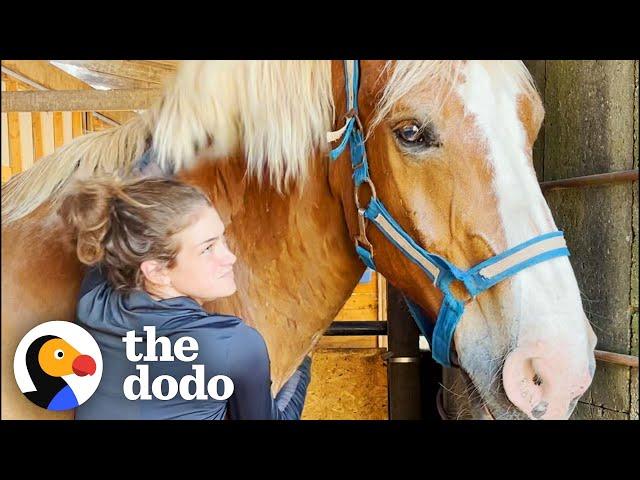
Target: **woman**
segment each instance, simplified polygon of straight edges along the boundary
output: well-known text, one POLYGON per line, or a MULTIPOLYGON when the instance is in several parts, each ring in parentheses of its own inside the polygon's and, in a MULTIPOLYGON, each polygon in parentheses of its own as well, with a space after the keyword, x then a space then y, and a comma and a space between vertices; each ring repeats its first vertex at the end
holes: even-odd
POLYGON ((90 332, 99 344, 103 357, 103 376, 98 389, 89 400, 77 408, 76 419, 300 419, 310 377, 310 357, 306 358, 274 399, 272 399, 269 358, 265 342, 259 333, 235 316, 209 313, 202 308, 204 303, 233 294, 236 290, 233 269, 236 258, 229 250, 224 239, 224 224, 208 199, 199 189, 172 179, 151 177, 124 181, 115 179, 89 180, 77 183, 61 203, 59 213, 75 233, 78 257, 82 263, 92 266, 82 282, 77 312, 78 322, 90 332), (195 395, 198 388, 194 378, 191 386, 170 398, 168 382, 153 391, 149 383, 164 375, 179 381, 187 376, 197 377, 195 365, 204 366, 205 382, 216 375, 227 376, 233 382, 233 393, 226 400, 220 390, 224 382, 218 382, 217 391, 195 395), (171 348, 190 342, 189 361, 181 361, 176 354, 170 362, 143 356, 150 346, 159 356, 166 340, 146 344, 149 327, 155 327, 155 338, 168 337, 171 348), (141 364, 149 377, 143 379, 141 364))

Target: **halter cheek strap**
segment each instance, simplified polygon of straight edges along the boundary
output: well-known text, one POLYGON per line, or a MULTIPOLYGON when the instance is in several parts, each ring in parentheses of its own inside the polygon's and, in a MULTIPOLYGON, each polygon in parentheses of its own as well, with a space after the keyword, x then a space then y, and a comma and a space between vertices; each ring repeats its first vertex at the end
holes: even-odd
POLYGON ((370 177, 362 126, 358 118, 357 98, 359 75, 358 61, 345 61, 345 81, 348 112, 344 126, 338 130, 327 134, 327 140, 331 142, 341 140, 339 145, 330 152, 330 159, 336 160, 349 144, 353 175, 355 201, 358 213, 358 232, 355 238, 355 249, 362 261, 371 269, 376 270, 372 246, 366 235, 366 223, 371 223, 398 249, 412 262, 418 266, 435 286, 443 293, 443 301, 434 326, 425 313, 418 305, 405 296, 406 303, 421 332, 429 341, 434 359, 446 367, 451 366, 450 354, 454 331, 464 312, 465 303, 456 298, 448 288, 455 279, 462 282, 468 292, 471 301, 479 294, 526 268, 557 257, 570 256, 562 231, 551 232, 533 238, 484 261, 465 271, 457 267, 444 258, 421 247, 400 225, 387 210, 377 195, 374 184, 370 177), (372 196, 367 206, 360 206, 358 194, 362 183, 368 183, 372 196))

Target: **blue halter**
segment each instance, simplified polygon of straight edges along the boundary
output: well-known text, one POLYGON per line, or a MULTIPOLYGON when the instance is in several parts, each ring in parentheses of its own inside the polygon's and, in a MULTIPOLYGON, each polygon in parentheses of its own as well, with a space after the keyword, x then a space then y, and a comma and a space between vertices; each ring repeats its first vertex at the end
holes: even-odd
POLYGON ((347 122, 339 131, 328 133, 328 141, 334 141, 343 137, 340 144, 330 152, 330 159, 335 160, 349 144, 353 173, 355 202, 358 212, 359 231, 355 238, 355 248, 362 261, 371 269, 376 270, 373 255, 373 248, 366 236, 366 223, 371 222, 411 261, 421 268, 427 276, 444 295, 435 326, 420 307, 405 296, 407 305, 422 334, 428 339, 434 360, 447 367, 451 366, 451 346, 455 329, 463 314, 465 305, 482 292, 524 269, 544 261, 563 256, 570 256, 562 231, 547 233, 533 238, 482 262, 466 271, 461 270, 445 259, 422 248, 394 219, 377 196, 374 185, 370 177, 362 126, 358 117, 357 95, 359 84, 359 61, 344 61, 347 102, 347 122), (462 281, 470 297, 466 302, 457 299, 448 288, 454 280, 462 281), (367 206, 360 206, 358 192, 362 183, 368 183, 372 196, 367 206))

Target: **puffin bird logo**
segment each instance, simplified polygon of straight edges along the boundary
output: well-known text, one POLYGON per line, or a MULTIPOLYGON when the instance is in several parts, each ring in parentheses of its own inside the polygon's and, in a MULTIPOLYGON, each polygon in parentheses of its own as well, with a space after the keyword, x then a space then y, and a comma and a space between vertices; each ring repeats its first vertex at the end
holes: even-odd
POLYGON ((30 400, 40 406, 52 410, 65 410, 77 407, 79 403, 77 398, 72 389, 62 377, 73 374, 80 376, 91 375, 96 372, 96 362, 91 356, 82 354, 60 337, 52 335, 47 335, 37 339, 29 346, 26 356, 27 369, 37 391, 24 393, 30 400))

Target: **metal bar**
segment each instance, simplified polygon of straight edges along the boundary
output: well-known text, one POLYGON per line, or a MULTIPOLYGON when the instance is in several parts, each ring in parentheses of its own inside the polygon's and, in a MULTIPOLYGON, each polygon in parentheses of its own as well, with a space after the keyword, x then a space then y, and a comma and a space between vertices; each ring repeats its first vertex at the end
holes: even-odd
POLYGON ((331 323, 329 329, 323 334, 327 336, 345 336, 368 335, 387 335, 387 322, 383 321, 339 321, 331 323))
POLYGON ((562 188, 570 188, 592 186, 637 181, 639 176, 639 170, 636 169, 622 171, 598 174, 562 179, 540 182, 541 189, 546 190, 562 188))
POLYGON ((634 368, 638 368, 639 364, 639 360, 637 356, 628 355, 605 351, 595 350, 595 357, 596 359, 604 362, 627 366, 634 368))
POLYGON ((420 361, 393 361, 394 358, 403 359, 416 359, 420 357, 419 346, 419 332, 416 324, 407 311, 402 295, 396 288, 388 284, 388 299, 387 303, 388 319, 388 354, 389 360, 387 364, 389 420, 422 419, 422 413, 420 361))

